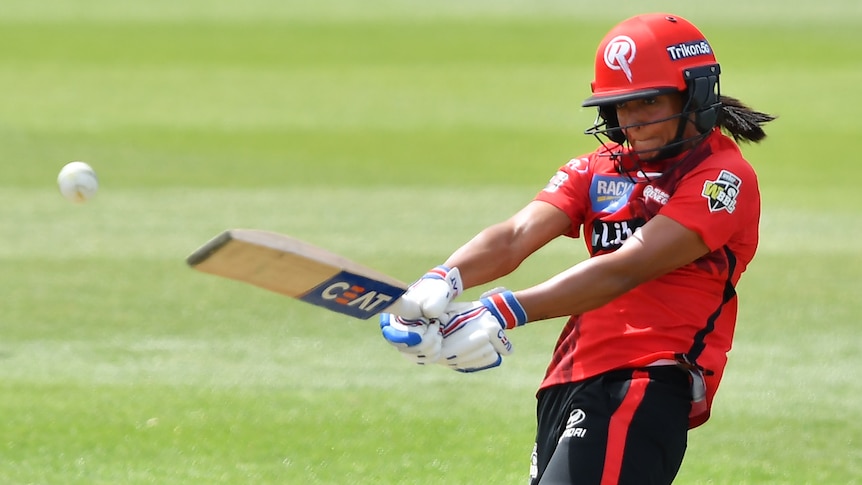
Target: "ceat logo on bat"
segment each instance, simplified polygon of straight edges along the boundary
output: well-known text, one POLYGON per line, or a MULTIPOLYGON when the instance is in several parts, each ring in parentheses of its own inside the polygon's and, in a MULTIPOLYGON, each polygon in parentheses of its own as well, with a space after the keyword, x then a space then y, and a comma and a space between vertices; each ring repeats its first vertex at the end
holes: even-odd
POLYGON ((381 312, 397 300, 406 290, 383 282, 344 271, 342 271, 299 298, 300 300, 360 319, 367 319, 381 312))

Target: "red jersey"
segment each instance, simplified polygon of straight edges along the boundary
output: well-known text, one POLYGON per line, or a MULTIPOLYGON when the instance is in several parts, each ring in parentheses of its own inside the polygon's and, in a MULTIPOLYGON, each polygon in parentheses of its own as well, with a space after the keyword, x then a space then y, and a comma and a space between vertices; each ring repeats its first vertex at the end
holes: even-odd
POLYGON ((584 240, 592 257, 613 251, 655 214, 667 216, 698 234, 712 252, 698 260, 638 286, 601 307, 570 318, 559 339, 541 388, 578 381, 615 369, 644 366, 660 360, 686 358, 704 371, 707 390, 705 412, 691 418, 691 428, 706 421, 731 348, 737 313, 735 286, 754 255, 758 242, 760 198, 756 174, 733 140, 716 128, 694 150, 664 164, 667 168, 663 174, 649 173, 650 166, 646 165, 635 179, 618 171, 618 166, 628 155, 613 158, 604 147, 588 155, 574 159, 561 168, 535 199, 550 203, 566 213, 573 222, 569 237, 579 237, 583 227, 584 240))

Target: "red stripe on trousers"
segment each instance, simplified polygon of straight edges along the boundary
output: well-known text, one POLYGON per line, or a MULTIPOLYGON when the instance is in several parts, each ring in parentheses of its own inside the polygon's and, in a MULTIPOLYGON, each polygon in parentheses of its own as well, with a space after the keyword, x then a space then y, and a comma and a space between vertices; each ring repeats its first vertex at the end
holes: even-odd
POLYGON ((617 485, 620 477, 627 435, 635 412, 643 400, 649 380, 649 373, 642 371, 635 371, 632 375, 629 388, 621 404, 610 420, 608 434, 608 440, 601 484, 606 485, 617 485))

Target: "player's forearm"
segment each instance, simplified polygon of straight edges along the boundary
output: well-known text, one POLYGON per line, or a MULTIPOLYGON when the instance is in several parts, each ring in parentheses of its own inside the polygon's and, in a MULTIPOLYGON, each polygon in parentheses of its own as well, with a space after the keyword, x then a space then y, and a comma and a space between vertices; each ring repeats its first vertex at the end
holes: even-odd
POLYGON ((572 226, 572 221, 566 213, 549 203, 538 201, 532 201, 510 218, 485 229, 450 256, 445 264, 450 267, 458 267, 460 271, 465 288, 486 284, 512 272, 531 254, 555 238, 570 231, 572 226))
POLYGON ((530 321, 535 321, 564 316, 575 315, 603 306, 641 283, 628 271, 601 256, 584 261, 546 281, 533 287, 515 292, 515 296, 524 308, 530 321))
POLYGON ((531 321, 563 316, 580 314, 604 305, 640 284, 690 263, 709 253, 709 249, 698 234, 667 217, 658 215, 628 238, 621 248, 613 252, 588 259, 543 283, 515 294, 531 321))
POLYGON ((446 266, 459 268, 465 289, 470 288, 490 282, 508 274, 515 270, 526 256, 518 248, 515 240, 502 225, 492 226, 481 232, 452 254, 445 263, 446 266))

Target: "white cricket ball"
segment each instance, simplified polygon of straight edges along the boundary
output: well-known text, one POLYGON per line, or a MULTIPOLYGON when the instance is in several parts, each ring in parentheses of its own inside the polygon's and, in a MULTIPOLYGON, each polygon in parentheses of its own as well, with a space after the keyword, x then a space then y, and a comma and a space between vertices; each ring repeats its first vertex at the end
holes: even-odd
POLYGON ((82 203, 88 200, 94 196, 98 188, 98 180, 95 172, 88 164, 81 161, 74 161, 65 165, 61 170, 58 176, 57 181, 61 194, 67 199, 73 202, 82 203))

